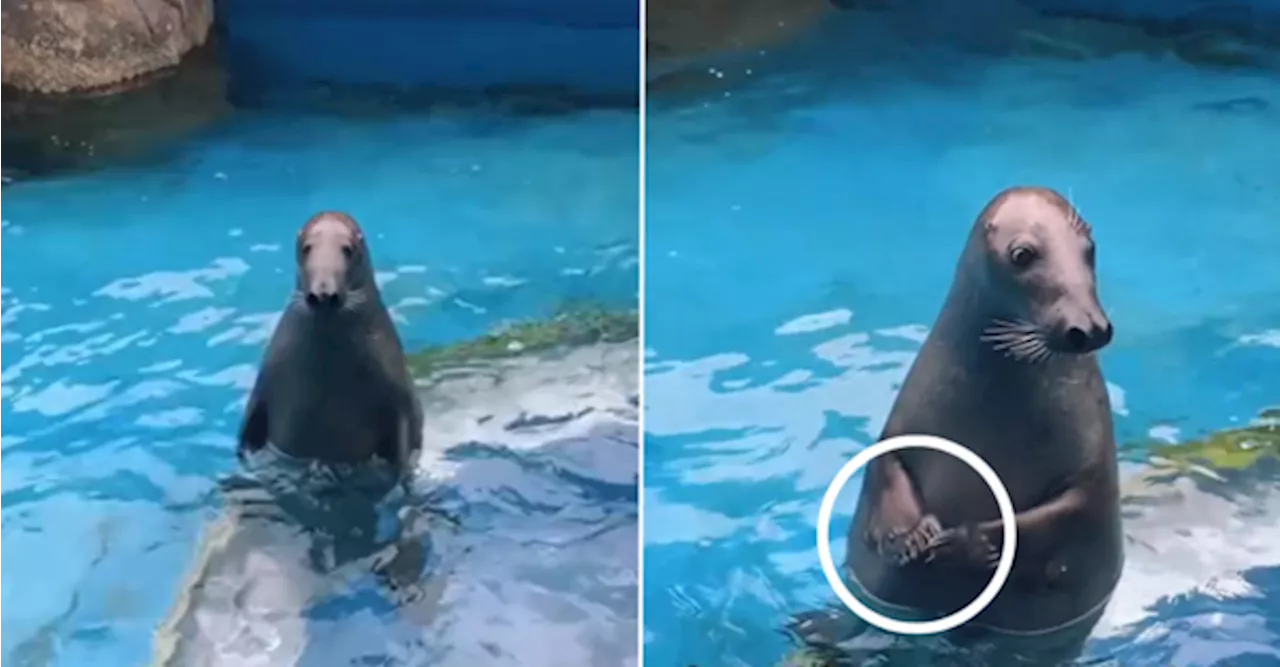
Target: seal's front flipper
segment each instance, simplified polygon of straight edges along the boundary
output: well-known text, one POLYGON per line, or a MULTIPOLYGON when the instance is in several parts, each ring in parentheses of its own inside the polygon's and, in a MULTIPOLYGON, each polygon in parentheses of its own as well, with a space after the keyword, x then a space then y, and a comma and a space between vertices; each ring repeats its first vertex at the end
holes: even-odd
POLYGON ((406 493, 410 493, 409 483, 412 478, 412 426, 408 417, 403 415, 395 415, 390 422, 391 428, 386 433, 377 453, 391 465, 395 475, 397 484, 402 485, 406 493))
POLYGON ((402 598, 401 602, 411 602, 416 596, 416 587, 421 579, 427 559, 427 549, 421 540, 403 537, 390 547, 391 552, 386 559, 375 563, 373 571, 387 588, 396 593, 402 598))
POLYGON ((892 454, 884 454, 868 465, 867 482, 875 509, 869 519, 864 540, 876 553, 900 565, 911 562, 919 558, 926 546, 941 530, 936 518, 925 513, 911 479, 897 457, 892 454))
POLYGON ((256 384, 249 397, 240 429, 237 446, 237 458, 243 463, 246 459, 247 455, 258 451, 266 445, 269 431, 268 426, 268 412, 266 403, 262 399, 258 386, 256 384))
MULTIPOLYGON (((1091 499, 1106 498, 1105 494, 1099 490, 1086 488, 1091 479, 1086 477, 1077 484, 1055 494, 1046 501, 1027 510, 1014 514, 1018 534, 1014 573, 1023 584, 1048 585, 1058 582, 1063 573, 1063 566, 1055 557, 1063 535, 1071 534, 1064 526, 1089 510, 1091 499)), ((976 525, 972 532, 983 535, 998 552, 1003 542, 1003 523, 999 518, 976 525)))
POLYGON ((924 547, 924 562, 945 561, 957 562, 966 566, 983 570, 995 570, 1001 555, 1001 549, 989 539, 983 530, 971 525, 963 525, 941 531, 934 536, 924 547))
POLYGON ((913 529, 901 538, 896 546, 896 550, 885 555, 894 559, 898 565, 904 565, 927 558, 929 547, 943 532, 940 524, 937 518, 931 514, 922 518, 913 529))
POLYGON ((902 643, 894 636, 878 631, 844 607, 833 604, 826 608, 803 612, 792 616, 787 625, 787 633, 801 644, 777 667, 915 667, 922 664, 952 664, 923 661, 919 649, 914 642, 902 643))

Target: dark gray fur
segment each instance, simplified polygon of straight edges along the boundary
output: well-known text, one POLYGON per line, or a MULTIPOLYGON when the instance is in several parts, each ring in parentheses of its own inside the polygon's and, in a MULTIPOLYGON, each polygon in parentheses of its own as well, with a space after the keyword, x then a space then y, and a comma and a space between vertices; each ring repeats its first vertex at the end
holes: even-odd
POLYGON ((297 244, 298 284, 268 344, 242 423, 237 454, 242 459, 270 443, 289 456, 329 463, 361 463, 377 457, 391 463, 399 480, 407 480, 422 443, 422 409, 414 389, 399 336, 379 292, 364 235, 355 221, 343 213, 323 212, 312 217, 300 231, 297 244))
MULTIPOLYGON (((953 440, 973 450, 993 467, 1009 491, 1017 515, 1018 541, 1012 576, 990 606, 950 638, 961 641, 985 629, 987 636, 1016 635, 1054 646, 1053 656, 1035 654, 1036 641, 1030 641, 1030 664, 1050 665, 1077 653, 1117 583, 1124 559, 1115 444, 1107 389, 1094 352, 1109 343, 1113 329, 1098 303, 1094 279, 1094 247, 1089 228, 1061 195, 1043 188, 1012 188, 996 195, 976 220, 944 306, 906 378, 880 438, 925 433, 953 440)), ((877 458, 869 465, 847 544, 847 571, 894 616, 893 607, 911 609, 933 619, 956 611, 975 598, 993 575, 1002 542, 1002 526, 994 498, 977 473, 957 459, 932 450, 910 449, 877 458)), ((793 625, 804 638, 823 645, 840 638, 821 637, 835 617, 820 612, 793 625)))

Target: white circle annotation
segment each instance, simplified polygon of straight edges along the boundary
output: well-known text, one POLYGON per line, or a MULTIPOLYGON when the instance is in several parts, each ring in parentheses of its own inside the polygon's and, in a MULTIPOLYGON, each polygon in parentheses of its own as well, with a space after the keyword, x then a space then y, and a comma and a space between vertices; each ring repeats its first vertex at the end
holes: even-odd
POLYGON ((955 628, 974 618, 994 600, 1010 575, 1016 549, 1017 532, 1012 501, 1006 488, 996 473, 985 460, 968 448, 945 438, 926 435, 902 435, 883 440, 861 451, 841 468, 826 491, 819 510, 817 533, 818 555, 824 575, 839 599, 855 614, 863 620, 887 632, 906 635, 925 635, 938 634, 955 628), (847 587, 835 565, 830 550, 830 523, 836 500, 852 476, 878 456, 907 448, 926 448, 954 456, 975 470, 991 490, 995 498, 1003 525, 1003 542, 1001 555, 993 577, 979 595, 967 605, 949 616, 925 621, 904 621, 880 614, 859 601, 847 587))

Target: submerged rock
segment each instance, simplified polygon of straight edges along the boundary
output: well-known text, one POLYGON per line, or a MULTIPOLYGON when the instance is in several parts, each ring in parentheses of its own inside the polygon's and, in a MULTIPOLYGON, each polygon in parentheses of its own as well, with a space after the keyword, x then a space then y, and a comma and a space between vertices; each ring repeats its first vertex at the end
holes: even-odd
POLYGON ((46 93, 65 93, 113 86, 177 64, 184 54, 205 43, 213 18, 213 0, 5 0, 3 4, 2 54, 3 84, 22 90, 46 93))
POLYGON ((1155 55, 1168 46, 1158 39, 1146 33, 1140 26, 1088 18, 1074 17, 1051 17, 1037 16, 1016 31, 1013 47, 1010 55, 1083 60, 1111 57, 1123 53, 1142 53, 1155 55))
POLYGON ((1265 98, 1250 95, 1211 102, 1198 103, 1191 107, 1196 110, 1220 113, 1260 113, 1265 112, 1271 108, 1271 103, 1265 98))
POLYGON ((1193 65, 1217 68, 1262 68, 1275 67, 1280 60, 1274 52, 1275 42, 1278 36, 1272 35, 1270 40, 1234 34, 1226 30, 1201 30, 1179 35, 1175 38, 1172 50, 1179 58, 1193 65))
POLYGON ((217 121, 232 109, 225 96, 226 78, 211 49, 203 48, 189 54, 181 65, 136 81, 128 88, 53 95, 25 91, 6 85, 3 94, 3 160, 6 181, 70 171, 86 170, 149 157, 217 121))
MULTIPOLYGON (((591 601, 594 615, 617 618, 617 626, 578 635, 545 663, 526 658, 521 664, 627 664, 616 657, 635 651, 636 622, 624 612, 634 608, 635 526, 624 510, 585 510, 575 502, 591 494, 634 503, 639 460, 637 412, 629 399, 638 393, 639 348, 633 341, 573 346, 556 359, 521 352, 498 356, 486 345, 464 344, 448 347, 481 351, 473 365, 461 351, 442 357, 467 368, 443 367, 420 379, 424 414, 424 449, 408 503, 410 519, 383 535, 376 509, 352 494, 326 496, 323 503, 288 493, 266 493, 260 484, 222 485, 227 502, 204 534, 154 642, 151 667, 201 665, 368 664, 368 655, 393 651, 407 664, 441 664, 440 646, 447 648, 449 665, 486 664, 484 655, 516 655, 540 634, 491 632, 517 618, 524 626, 553 631, 576 621, 564 618, 566 606, 546 607, 546 596, 572 601, 587 580, 603 592, 591 601), (565 505, 533 515, 516 512, 495 525, 495 498, 508 502, 536 489, 538 502, 565 505), (330 612, 356 598, 383 600, 395 613, 330 612), (507 428, 522 417, 563 414, 572 417, 507 428), (344 631, 358 638, 344 642, 330 640, 344 631), (492 591, 501 589, 506 597, 495 608, 492 591), (369 586, 368 574, 376 573, 379 586, 369 586), (566 485, 562 491, 550 489, 556 479, 566 485)), ((564 330, 544 323, 525 330, 564 330)), ((290 474, 286 488, 299 488, 290 474)))
POLYGON ((408 363, 415 377, 424 377, 439 369, 457 365, 536 353, 562 348, 629 341, 638 338, 638 314, 631 311, 610 311, 594 307, 576 307, 564 310, 549 319, 509 323, 492 332, 477 338, 445 346, 429 347, 409 356, 408 363))
POLYGON ((650 0, 646 6, 646 63, 651 73, 666 74, 693 59, 705 56, 760 49, 786 43, 802 34, 825 16, 838 8, 828 0, 650 0))
POLYGON ((1182 19, 1139 18, 1082 11, 1055 11, 1038 15, 1029 24, 1019 29, 1015 55, 1057 56, 1071 59, 1104 58, 1123 53, 1142 53, 1151 57, 1164 57, 1167 53, 1195 66, 1221 68, 1273 68, 1280 62, 1275 53, 1275 47, 1280 41, 1280 29, 1260 23, 1256 25, 1182 19))
POLYGON ((1151 447, 1153 462, 1160 466, 1182 471, 1207 470, 1217 473, 1248 470, 1267 458, 1280 461, 1280 408, 1272 408, 1262 412, 1254 422, 1244 427, 1215 432, 1198 439, 1176 444, 1161 444, 1151 447))

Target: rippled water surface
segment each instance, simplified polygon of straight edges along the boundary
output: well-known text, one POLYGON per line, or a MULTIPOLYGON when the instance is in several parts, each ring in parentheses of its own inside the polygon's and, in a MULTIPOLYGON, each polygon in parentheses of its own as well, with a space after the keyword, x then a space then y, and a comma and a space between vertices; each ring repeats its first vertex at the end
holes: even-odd
MULTIPOLYGON (((1273 71, 1205 71, 1165 54, 1122 54, 1098 60, 982 58, 924 40, 903 44, 884 37, 892 32, 864 17, 788 52, 719 72, 738 85, 649 100, 646 247, 645 655, 647 665, 773 665, 790 650, 780 628, 787 615, 832 600, 813 549, 820 497, 840 466, 879 434, 896 392, 941 303, 970 224, 988 198, 1010 184, 1044 184, 1068 194, 1092 224, 1099 247, 1100 295, 1119 333, 1101 358, 1111 389, 1126 476, 1142 474, 1151 441, 1187 442, 1210 432, 1241 426, 1280 401, 1280 191, 1280 80, 1273 71)), ((1129 667, 1280 665, 1280 474, 1271 460, 1206 484, 1187 477, 1135 490, 1161 499, 1130 522, 1127 573, 1087 653, 1129 667)), ((860 475, 842 496, 832 530, 838 561, 860 475)))
MULTIPOLYGON (((214 483, 234 468, 233 439, 263 346, 292 286, 294 232, 309 215, 321 209, 347 210, 365 225, 384 295, 409 350, 473 338, 505 320, 544 316, 572 302, 632 310, 637 299, 637 116, 603 111, 536 119, 480 114, 359 118, 242 113, 186 147, 171 163, 5 187, 3 222, 3 653, 14 665, 147 665, 153 632, 172 607, 223 505, 214 483)), ((401 607, 366 575, 307 602, 311 640, 301 664, 581 665, 634 663, 636 640, 636 346, 618 344, 470 366, 421 380, 428 429, 419 482, 461 525, 429 536, 428 593, 401 607)), ((237 609, 211 611, 234 619, 237 609)))

